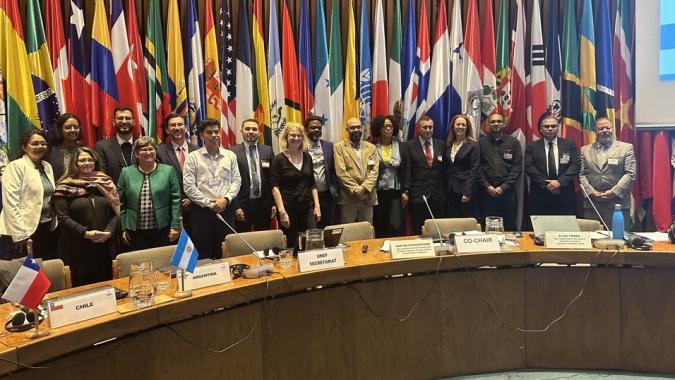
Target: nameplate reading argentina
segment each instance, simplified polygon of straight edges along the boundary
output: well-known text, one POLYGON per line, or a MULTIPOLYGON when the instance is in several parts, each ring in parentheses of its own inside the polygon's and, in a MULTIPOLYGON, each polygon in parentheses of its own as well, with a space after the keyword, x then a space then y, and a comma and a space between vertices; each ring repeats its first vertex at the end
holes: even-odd
POLYGON ((217 262, 199 266, 196 266, 193 273, 185 272, 185 290, 193 290, 210 286, 231 282, 231 275, 228 261, 217 262))

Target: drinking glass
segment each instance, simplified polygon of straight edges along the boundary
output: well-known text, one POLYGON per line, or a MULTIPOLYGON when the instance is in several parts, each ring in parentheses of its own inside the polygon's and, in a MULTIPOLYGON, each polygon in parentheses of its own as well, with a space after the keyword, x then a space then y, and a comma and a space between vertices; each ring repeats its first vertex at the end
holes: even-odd
POLYGON ((321 229, 308 229, 306 232, 307 238, 305 250, 309 250, 320 249, 324 248, 324 231, 321 229))
POLYGON ((155 293, 155 279, 152 262, 148 260, 139 260, 133 262, 130 264, 129 287, 129 295, 137 308, 142 308, 152 305, 155 293))
POLYGON ((297 247, 297 251, 302 251, 306 250, 307 233, 305 232, 299 232, 298 235, 297 247))
POLYGON ((279 260, 280 268, 283 269, 288 269, 290 268, 292 264, 293 254, 293 249, 284 249, 279 252, 279 260))
POLYGON ((498 216, 487 216, 485 224, 485 232, 488 234, 504 234, 504 229, 503 218, 498 216))
POLYGON ((155 280, 156 284, 157 292, 160 293, 170 288, 171 282, 172 270, 169 268, 158 269, 155 273, 155 280))

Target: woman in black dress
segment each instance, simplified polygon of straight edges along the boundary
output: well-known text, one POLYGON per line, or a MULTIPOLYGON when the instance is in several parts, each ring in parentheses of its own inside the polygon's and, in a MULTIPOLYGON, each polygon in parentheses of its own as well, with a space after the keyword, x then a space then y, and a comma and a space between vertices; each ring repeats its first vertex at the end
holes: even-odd
POLYGON ((53 197, 54 207, 60 224, 59 249, 71 269, 73 287, 107 280, 112 278, 111 266, 112 258, 116 253, 116 233, 120 208, 120 201, 116 187, 111 178, 100 170, 100 159, 94 151, 83 146, 76 151, 64 177, 57 185, 53 197))
POLYGON ((471 122, 466 116, 459 114, 453 117, 450 123, 451 127, 447 139, 447 186, 447 212, 450 217, 477 217, 476 201, 474 201, 477 190, 480 160, 479 143, 472 137, 473 133, 471 122))
POLYGON ((70 113, 62 113, 56 120, 50 132, 50 150, 45 159, 52 165, 55 180, 58 182, 65 173, 74 154, 80 146, 79 142, 82 132, 80 120, 77 115, 70 113))
POLYGON ((290 122, 286 126, 280 137, 280 147, 282 152, 276 155, 271 164, 271 172, 270 183, 273 195, 278 212, 277 216, 282 230, 286 236, 288 247, 295 247, 298 233, 310 228, 316 228, 316 222, 320 220, 321 214, 318 198, 318 194, 315 185, 313 165, 311 157, 307 151, 308 140, 302 125, 298 123, 290 122))

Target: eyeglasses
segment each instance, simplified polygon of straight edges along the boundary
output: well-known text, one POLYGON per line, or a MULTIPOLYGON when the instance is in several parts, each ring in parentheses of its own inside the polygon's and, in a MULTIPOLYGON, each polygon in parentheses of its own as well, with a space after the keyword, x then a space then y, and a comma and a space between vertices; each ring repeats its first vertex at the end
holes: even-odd
POLYGON ((95 163, 95 160, 92 158, 79 158, 78 160, 77 158, 77 163, 95 163))
POLYGON ((491 120, 493 121, 488 121, 488 125, 499 125, 504 124, 504 121, 502 120, 491 120))
POLYGON ((48 144, 50 143, 42 141, 44 142, 32 142, 28 144, 32 147, 46 147, 50 145, 48 144))
POLYGON ((150 153, 155 152, 155 148, 153 147, 144 147, 139 149, 139 152, 144 153, 150 153))

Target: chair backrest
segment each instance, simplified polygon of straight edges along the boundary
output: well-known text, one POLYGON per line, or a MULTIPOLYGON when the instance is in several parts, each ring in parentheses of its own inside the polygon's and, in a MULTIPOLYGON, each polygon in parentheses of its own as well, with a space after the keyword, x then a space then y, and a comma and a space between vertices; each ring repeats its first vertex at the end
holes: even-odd
POLYGON ((130 265, 133 262, 137 260, 149 260, 153 263, 153 268, 159 268, 165 266, 170 263, 171 258, 175 250, 176 245, 171 245, 129 252, 118 254, 115 260, 113 260, 113 278, 125 277, 129 275, 130 265))
POLYGON ((340 239, 341 245, 350 241, 361 240, 373 239, 375 236, 374 229, 370 222, 364 221, 363 222, 359 222, 342 224, 327 226, 326 225, 325 229, 342 227, 343 229, 342 235, 340 239))
MULTIPOLYGON (((286 248, 286 238, 281 230, 265 230, 261 231, 247 232, 240 233, 241 237, 250 243, 255 249, 260 251, 277 247, 280 248, 286 248)), ((224 243, 222 245, 222 257, 233 257, 251 253, 251 249, 235 234, 230 234, 225 237, 224 243)))
POLYGON ((70 270, 69 266, 65 266, 61 259, 54 259, 50 260, 44 260, 42 263, 42 268, 49 279, 51 283, 49 290, 51 292, 67 289, 72 287, 70 270))
POLYGON ((589 219, 577 219, 577 222, 579 226, 580 231, 589 231, 604 230, 604 227, 600 221, 589 219))
POLYGON ((481 231, 480 225, 475 218, 443 218, 441 219, 435 219, 438 224, 438 229, 433 219, 426 219, 423 226, 422 231, 423 234, 429 234, 438 233, 439 228, 443 236, 451 232, 476 231, 481 231))

